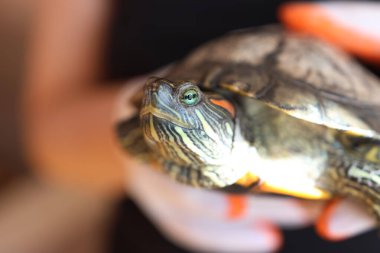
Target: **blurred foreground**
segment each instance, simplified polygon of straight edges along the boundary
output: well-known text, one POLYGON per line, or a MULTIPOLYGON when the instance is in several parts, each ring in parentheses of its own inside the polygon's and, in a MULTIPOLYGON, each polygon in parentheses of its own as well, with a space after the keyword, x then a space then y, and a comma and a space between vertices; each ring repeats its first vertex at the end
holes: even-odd
POLYGON ((27 0, 6 0, 0 2, 0 122, 0 230, 0 253, 58 253, 62 252, 83 253, 89 253, 106 252, 107 239, 113 213, 114 200, 108 196, 103 196, 83 190, 67 188, 43 182, 35 177, 23 160, 20 135, 20 103, 21 85, 25 78, 25 59, 29 40, 30 28, 36 2, 27 0))

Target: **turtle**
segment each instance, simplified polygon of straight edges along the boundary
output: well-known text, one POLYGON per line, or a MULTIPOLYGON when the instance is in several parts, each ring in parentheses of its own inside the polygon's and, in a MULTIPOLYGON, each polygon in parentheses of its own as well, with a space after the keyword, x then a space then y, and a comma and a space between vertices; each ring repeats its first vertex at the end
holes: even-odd
POLYGON ((200 46, 179 62, 164 76, 149 78, 142 89, 134 96, 133 101, 139 113, 130 118, 120 120, 116 127, 118 139, 125 151, 149 163, 175 180, 195 187, 239 193, 264 193, 319 200, 340 196, 347 196, 362 202, 380 223, 380 81, 376 76, 342 51, 318 39, 277 26, 265 26, 230 32, 200 46))

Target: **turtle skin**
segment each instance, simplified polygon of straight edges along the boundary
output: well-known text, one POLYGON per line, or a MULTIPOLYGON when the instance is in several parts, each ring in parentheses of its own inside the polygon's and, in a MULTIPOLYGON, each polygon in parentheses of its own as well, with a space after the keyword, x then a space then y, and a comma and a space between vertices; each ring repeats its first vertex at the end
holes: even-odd
MULTIPOLYGON (((227 191, 252 192, 266 192, 315 199, 323 199, 335 196, 349 196, 361 201, 380 223, 380 81, 372 74, 344 53, 328 44, 307 36, 287 31, 277 26, 265 27, 235 31, 199 47, 174 66, 164 79, 155 79, 147 82, 156 86, 162 83, 175 89, 186 83, 191 83, 204 92, 215 92, 231 103, 236 111, 236 117, 243 138, 261 157, 260 163, 248 156, 241 158, 261 169, 240 172, 240 176, 230 180, 201 172, 202 169, 175 164, 162 157, 149 146, 149 139, 142 129, 142 115, 120 122, 117 127, 118 135, 124 149, 136 156, 150 162, 159 160, 163 170, 176 180, 196 186, 227 191), (227 183, 219 183, 219 179, 227 183)), ((137 101, 143 101, 147 92, 137 95, 137 101)), ((141 110, 146 106, 146 101, 135 105, 141 110)), ((208 120, 206 115, 202 122, 208 120)))

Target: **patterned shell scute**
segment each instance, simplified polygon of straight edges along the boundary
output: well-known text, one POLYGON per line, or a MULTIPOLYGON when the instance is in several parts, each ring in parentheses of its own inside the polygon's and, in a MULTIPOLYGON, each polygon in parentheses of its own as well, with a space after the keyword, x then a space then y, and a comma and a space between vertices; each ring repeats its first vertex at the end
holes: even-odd
POLYGON ((190 62, 197 62, 205 60, 216 62, 245 62, 253 65, 257 65, 263 62, 264 58, 277 47, 278 42, 280 38, 280 34, 264 33, 259 34, 241 33, 242 34, 237 33, 209 43, 209 44, 199 49, 196 54, 191 55, 187 60, 190 62))
POLYGON ((357 102, 380 105, 380 101, 379 97, 380 91, 380 86, 377 79, 366 71, 360 66, 352 61, 347 55, 315 39, 295 36, 289 36, 284 44, 283 48, 277 59, 277 68, 291 77, 308 83, 322 92, 340 94, 347 98, 359 101, 357 102))
POLYGON ((276 58, 276 68, 284 78, 285 85, 281 85, 284 90, 283 94, 277 94, 278 101, 283 100, 281 104, 300 105, 304 105, 306 110, 294 110, 289 114, 313 122, 326 125, 330 127, 345 130, 356 134, 375 138, 379 138, 380 126, 380 82, 374 75, 362 67, 345 54, 334 48, 326 44, 315 39, 297 35, 286 36, 280 52, 276 58))

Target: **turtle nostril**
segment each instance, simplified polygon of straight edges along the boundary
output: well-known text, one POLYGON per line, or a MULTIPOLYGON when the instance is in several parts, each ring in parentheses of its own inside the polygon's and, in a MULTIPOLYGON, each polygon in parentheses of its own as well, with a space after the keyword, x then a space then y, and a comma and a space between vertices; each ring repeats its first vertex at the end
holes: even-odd
POLYGON ((161 109, 164 107, 169 107, 173 106, 173 100, 174 102, 173 95, 173 89, 172 84, 168 81, 164 79, 158 78, 150 78, 146 83, 144 90, 143 106, 161 109))

